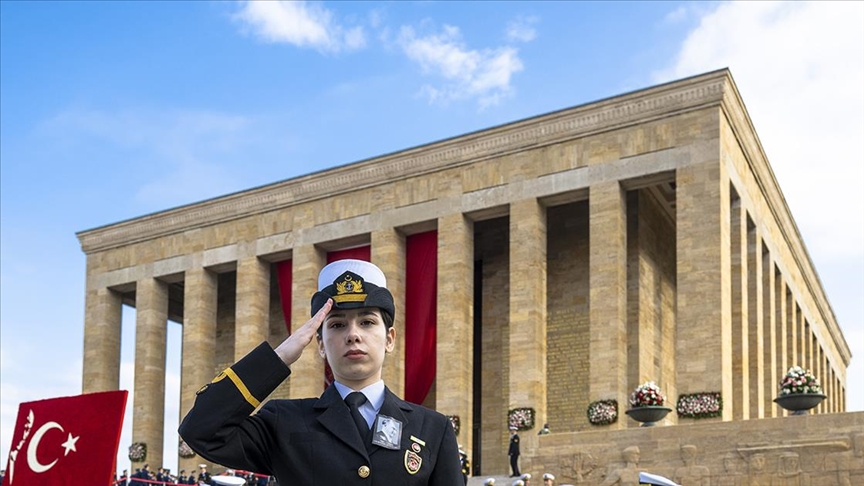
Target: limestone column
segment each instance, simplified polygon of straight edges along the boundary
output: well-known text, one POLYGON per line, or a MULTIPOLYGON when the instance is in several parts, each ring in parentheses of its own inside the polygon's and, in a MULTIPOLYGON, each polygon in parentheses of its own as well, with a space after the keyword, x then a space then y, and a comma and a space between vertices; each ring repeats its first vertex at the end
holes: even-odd
POLYGON ((776 317, 776 289, 774 265, 771 260, 771 256, 766 249, 763 253, 762 273, 763 305, 763 328, 765 332, 763 354, 764 371, 763 392, 763 406, 765 417, 776 417, 776 407, 773 406, 774 390, 780 378, 778 374, 777 339, 778 335, 776 317))
MULTIPOLYGON (((776 309, 776 326, 778 350, 777 357, 777 369, 778 379, 774 382, 773 396, 776 397, 779 392, 779 382, 785 374, 789 367, 788 341, 787 300, 787 291, 782 274, 778 272, 775 275, 775 296, 778 302, 776 309)), ((786 411, 774 403, 774 416, 786 416, 786 411)))
MULTIPOLYGON (((817 345, 815 336, 811 334, 811 353, 815 369, 814 372, 820 384, 823 388, 823 395, 824 393, 824 388, 827 382, 823 373, 821 350, 817 345)), ((820 413, 825 413, 825 408, 826 404, 824 400, 819 404, 818 411, 820 413)))
POLYGON ((122 300, 120 295, 107 288, 99 288, 86 291, 85 300, 84 342, 82 393, 89 393, 115 390, 119 390, 122 308, 122 300))
POLYGON ((459 441, 469 448, 473 441, 472 413, 473 409, 473 306, 474 231, 473 224, 460 213, 445 216, 438 218, 437 297, 437 339, 435 393, 435 408, 442 414, 460 416, 460 428, 459 441))
MULTIPOLYGON (((151 277, 137 281, 136 292, 136 329, 132 443, 145 443, 147 447, 146 462, 157 465, 163 464, 164 417, 167 319, 168 303, 168 285, 151 277)), ((131 467, 137 467, 137 463, 131 467)))
MULTIPOLYGON (((292 307, 291 328, 294 332, 310 319, 310 303, 312 295, 317 291, 318 275, 320 271, 326 264, 326 253, 322 251, 313 245, 296 246, 292 252, 292 307)), ((292 373, 290 379, 290 394, 291 398, 318 397, 323 392, 324 374, 324 361, 319 355, 316 347, 310 346, 302 354, 299 360, 292 365, 292 373)))
POLYGON ((405 355, 405 288, 404 284, 405 270, 405 237, 394 228, 385 228, 371 233, 371 259, 384 273, 387 279, 388 288, 393 296, 396 310, 394 326, 396 330, 396 345, 393 353, 386 358, 383 371, 383 378, 388 387, 398 396, 404 396, 405 355))
MULTIPOLYGON (((589 280, 590 289, 589 304, 590 345, 589 358, 589 400, 617 399, 621 414, 627 407, 628 391, 627 372, 626 293, 627 278, 626 257, 626 194, 617 181, 595 184, 589 188, 589 280)), ((627 427, 624 416, 611 427, 618 428, 627 427)))
POLYGON ((731 205, 730 217, 731 243, 730 251, 731 265, 731 307, 732 329, 732 349, 733 355, 732 366, 733 398, 733 420, 746 420, 750 418, 750 408, 749 397, 750 393, 749 374, 749 315, 748 252, 747 213, 736 193, 731 205))
POLYGON ((730 190, 726 165, 717 162, 679 168, 676 173, 677 257, 677 326, 676 359, 678 364, 677 387, 680 394, 700 392, 720 392, 726 404, 721 420, 732 420, 734 407, 732 384, 732 348, 730 249, 730 190))
POLYGON ((804 363, 803 368, 812 370, 810 372, 815 372, 814 366, 812 360, 812 355, 810 347, 811 344, 809 324, 806 320, 803 310, 799 306, 798 311, 799 335, 801 361, 804 363))
POLYGON ((765 338, 763 288, 763 262, 762 251, 763 247, 760 234, 755 227, 748 223, 747 253, 748 257, 748 329, 749 375, 748 386, 750 408, 749 413, 749 418, 765 418, 765 398, 764 393, 765 371, 763 358, 765 347, 765 338))
POLYGON ((787 361, 786 369, 794 365, 802 366, 798 355, 798 340, 796 306, 796 302, 787 284, 786 290, 787 330, 787 361))
POLYGON ((811 370, 812 374, 816 372, 812 359, 812 352, 810 346, 811 344, 809 324, 804 317, 803 312, 799 312, 799 322, 802 362, 804 363, 801 367, 811 370))
MULTIPOLYGON (((510 235, 509 250, 510 272, 509 307, 509 371, 510 408, 530 407, 535 409, 538 427, 548 421, 546 393, 546 371, 547 255, 547 228, 546 209, 534 198, 510 203, 510 235)), ((626 265, 626 261, 622 260, 622 267, 626 265)), ((621 325, 626 325, 626 319, 621 325)))
MULTIPOLYGON (((218 276, 203 268, 199 267, 185 271, 183 317, 180 406, 180 417, 181 421, 193 406, 197 390, 212 379, 217 374, 215 353, 216 339, 218 276)), ((187 459, 178 458, 178 469, 195 470, 200 458, 195 457, 187 459)))
MULTIPOLYGON (((662 306, 657 304, 662 298, 662 284, 658 285, 662 278, 657 262, 650 252, 649 246, 654 228, 650 228, 648 205, 653 204, 647 191, 639 191, 628 197, 627 245, 628 271, 631 275, 628 279, 628 321, 627 336, 631 359, 628 363, 628 390, 650 379, 656 381, 664 376, 661 363, 662 349, 663 330, 661 326, 662 306)), ((663 391, 671 392, 666 385, 663 391)))
POLYGON ((808 352, 807 348, 809 344, 809 340, 807 333, 803 312, 799 305, 796 309, 796 320, 798 336, 797 343, 798 341, 798 361, 800 366, 805 369, 812 369, 811 364, 808 359, 808 352))
POLYGON ((238 261, 237 272, 235 322, 235 338, 234 349, 236 362, 269 337, 270 278, 270 264, 253 255, 238 261))

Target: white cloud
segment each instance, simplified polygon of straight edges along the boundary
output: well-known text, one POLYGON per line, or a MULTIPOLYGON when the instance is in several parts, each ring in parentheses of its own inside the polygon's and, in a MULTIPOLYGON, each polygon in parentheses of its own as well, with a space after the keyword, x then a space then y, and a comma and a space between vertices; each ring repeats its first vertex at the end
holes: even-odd
POLYGON ((535 39, 537 34, 534 26, 539 20, 539 18, 535 16, 531 16, 527 17, 519 17, 508 23, 506 30, 506 35, 509 41, 529 42, 535 39))
POLYGON ((859 141, 864 128, 864 4, 854 2, 784 3, 734 2, 723 4, 703 17, 685 41, 673 66, 656 74, 658 82, 726 67, 730 68, 788 203, 811 252, 828 254, 837 259, 864 255, 864 192, 860 187, 864 177, 864 145, 859 141))
POLYGON ((455 100, 476 98, 481 108, 496 104, 502 99, 512 93, 510 81, 513 74, 522 70, 523 66, 517 50, 511 47, 479 50, 466 48, 458 27, 445 25, 441 32, 419 37, 411 26, 402 26, 398 42, 409 59, 419 64, 424 73, 440 76, 444 81, 444 85, 439 87, 424 86, 421 91, 431 102, 446 103, 455 100))
POLYGON ((862 288, 861 272, 854 271, 864 260, 864 146, 861 141, 864 125, 864 4, 857 2, 780 3, 733 2, 722 4, 704 14, 684 42, 673 65, 655 75, 656 81, 664 81, 725 67, 730 68, 785 197, 813 260, 821 263, 823 269, 845 268, 854 270, 822 273, 826 287, 848 289, 846 299, 856 304, 834 307, 854 357, 847 371, 848 406, 850 410, 863 410, 864 390, 857 385, 864 370, 861 359, 864 354, 860 292, 862 288))
POLYGON ((244 23, 253 34, 266 42, 291 44, 301 47, 311 47, 321 51, 334 52, 361 49, 366 46, 365 34, 361 26, 346 28, 335 21, 333 12, 318 5, 299 1, 248 1, 234 17, 244 23))
POLYGON ((666 14, 663 20, 664 23, 674 24, 682 21, 686 19, 688 15, 688 10, 687 6, 679 6, 678 8, 666 14))

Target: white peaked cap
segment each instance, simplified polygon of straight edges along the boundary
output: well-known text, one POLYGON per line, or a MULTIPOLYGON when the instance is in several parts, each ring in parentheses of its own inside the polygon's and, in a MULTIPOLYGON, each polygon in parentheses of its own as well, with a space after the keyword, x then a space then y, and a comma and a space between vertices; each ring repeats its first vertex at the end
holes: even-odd
POLYGON ((542 478, 544 480, 548 479, 553 480, 555 480, 555 476, 553 474, 549 473, 545 473, 542 478))
POLYGON ((490 486, 494 485, 495 481, 495 479, 493 478, 489 478, 485 480, 484 485, 486 486, 490 486))
POLYGON ((345 272, 349 271, 363 278, 363 280, 382 288, 387 288, 385 274, 375 265, 366 261, 350 259, 336 261, 325 266, 319 274, 318 281, 318 290, 321 291, 328 286, 333 284, 336 279, 345 272))

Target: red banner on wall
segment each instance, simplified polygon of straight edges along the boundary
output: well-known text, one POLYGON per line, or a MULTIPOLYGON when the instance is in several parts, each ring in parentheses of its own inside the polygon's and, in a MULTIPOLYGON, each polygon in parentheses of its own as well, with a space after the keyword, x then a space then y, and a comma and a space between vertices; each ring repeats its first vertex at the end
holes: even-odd
POLYGON ((122 390, 20 403, 13 435, 13 441, 2 486, 27 486, 31 485, 58 486, 87 484, 100 485, 109 485, 113 477, 128 392, 122 390))
POLYGON ((277 280, 279 289, 280 301, 286 327, 289 335, 291 334, 292 302, 292 287, 293 279, 292 275, 293 267, 293 260, 287 260, 276 264, 277 280))
POLYGON ((410 235, 406 240, 405 309, 405 401, 421 404, 427 396, 435 379, 437 338, 437 231, 410 235))

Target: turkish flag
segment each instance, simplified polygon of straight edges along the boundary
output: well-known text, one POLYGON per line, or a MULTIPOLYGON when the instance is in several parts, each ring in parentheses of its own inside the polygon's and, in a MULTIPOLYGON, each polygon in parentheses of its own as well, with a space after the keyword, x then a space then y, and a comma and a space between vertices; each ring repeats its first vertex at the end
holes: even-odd
POLYGON ((11 450, 2 486, 29 486, 82 485, 107 486, 112 482, 128 392, 124 390, 96 393, 21 403, 13 434, 11 450))

